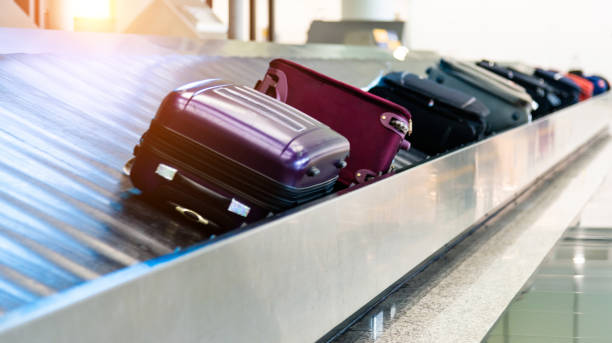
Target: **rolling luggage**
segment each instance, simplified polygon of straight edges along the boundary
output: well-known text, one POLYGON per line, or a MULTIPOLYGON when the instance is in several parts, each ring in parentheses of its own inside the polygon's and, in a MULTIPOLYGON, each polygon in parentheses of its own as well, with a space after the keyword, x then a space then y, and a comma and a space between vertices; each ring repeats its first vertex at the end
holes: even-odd
POLYGON ((549 84, 557 90, 557 94, 561 100, 562 104, 561 107, 566 107, 576 103, 579 101, 580 87, 573 81, 562 74, 554 71, 546 70, 540 68, 536 68, 533 76, 539 77, 543 79, 549 84))
POLYGON ((276 59, 271 62, 263 79, 256 84, 256 89, 296 108, 328 125, 348 139, 351 145, 351 154, 346 161, 347 165, 340 173, 340 182, 348 186, 354 183, 362 183, 371 177, 379 176, 389 171, 393 158, 400 148, 408 149, 409 143, 405 139, 412 131, 411 115, 405 108, 369 93, 336 80, 293 62, 282 59, 276 59))
POLYGON ((522 87, 491 72, 470 63, 461 62, 448 58, 442 58, 436 67, 431 67, 427 70, 428 78, 448 87, 454 88, 474 96, 490 110, 490 115, 486 116, 487 128, 486 134, 502 131, 528 122, 531 118, 532 100, 522 87))
POLYGON ((395 72, 383 77, 378 85, 370 89, 370 93, 380 96, 401 105, 410 111, 414 124, 418 128, 411 137, 411 146, 429 155, 434 155, 483 138, 487 127, 486 120, 490 110, 474 97, 451 88, 446 87, 428 79, 424 79, 414 74, 395 72))
POLYGON ((562 102, 554 88, 548 84, 541 78, 526 74, 511 68, 507 68, 490 61, 483 60, 477 63, 478 66, 486 69, 498 75, 514 82, 525 89, 525 90, 538 105, 532 112, 533 119, 535 119, 558 110, 562 107, 562 102))
POLYGON ((579 101, 583 101, 588 99, 592 97, 593 96, 594 86, 590 81, 580 76, 573 74, 569 73, 565 75, 565 76, 575 82, 580 88, 580 90, 579 101))
POLYGON ((600 76, 595 75, 591 75, 589 76, 584 76, 584 78, 588 80, 592 83, 594 87, 593 94, 594 96, 597 95, 607 92, 610 88, 609 82, 604 78, 600 76))
POLYGON ((299 111, 247 87, 235 85, 224 80, 212 79, 186 85, 171 92, 163 101, 149 127, 134 150, 135 157, 130 172, 131 182, 147 196, 168 203, 184 215, 204 224, 214 224, 222 228, 236 227, 320 196, 332 190, 349 152, 349 142, 327 126, 299 111))

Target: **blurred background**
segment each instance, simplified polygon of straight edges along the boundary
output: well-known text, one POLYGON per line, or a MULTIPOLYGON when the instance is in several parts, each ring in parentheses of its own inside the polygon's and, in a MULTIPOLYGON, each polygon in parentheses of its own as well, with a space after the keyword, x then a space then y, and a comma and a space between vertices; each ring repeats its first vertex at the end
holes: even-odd
POLYGON ((0 0, 0 26, 9 27, 163 35, 197 38, 237 39, 296 44, 311 42, 355 44, 379 44, 383 41, 396 39, 408 49, 431 50, 461 58, 521 61, 528 64, 565 69, 588 66, 586 71, 612 75, 612 66, 609 62, 612 44, 612 21, 608 18, 612 10, 612 2, 593 0, 574 2, 547 0, 520 0, 506 1, 484 0, 207 0, 0 0), (384 28, 384 37, 372 35, 372 28, 384 28))

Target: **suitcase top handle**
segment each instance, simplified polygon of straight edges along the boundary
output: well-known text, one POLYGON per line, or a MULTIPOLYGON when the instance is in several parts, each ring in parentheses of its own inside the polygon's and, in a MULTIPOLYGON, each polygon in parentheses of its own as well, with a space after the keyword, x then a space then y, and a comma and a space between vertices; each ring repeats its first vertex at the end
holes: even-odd
POLYGON ((473 96, 443 85, 433 81, 408 72, 393 72, 384 76, 382 82, 389 82, 409 89, 414 92, 431 99, 430 106, 434 106, 437 103, 442 103, 452 107, 459 108, 481 118, 487 117, 490 112, 488 108, 473 96))
POLYGON ((286 102, 288 94, 288 89, 287 78, 285 74, 282 70, 275 68, 270 67, 262 80, 258 81, 257 82, 254 88, 259 90, 264 93, 282 102, 286 102))

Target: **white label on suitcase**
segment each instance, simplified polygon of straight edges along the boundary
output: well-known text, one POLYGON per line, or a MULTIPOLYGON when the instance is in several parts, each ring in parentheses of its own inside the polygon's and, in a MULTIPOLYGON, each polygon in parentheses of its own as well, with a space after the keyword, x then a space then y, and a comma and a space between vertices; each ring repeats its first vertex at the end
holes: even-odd
POLYGON ((158 175, 169 181, 172 181, 176 175, 177 169, 171 167, 167 165, 160 163, 157 168, 155 172, 158 175))
POLYGON ((229 211, 244 217, 247 217, 250 210, 250 207, 249 207, 245 205, 233 198, 232 198, 231 202, 228 208, 228 212, 229 211))

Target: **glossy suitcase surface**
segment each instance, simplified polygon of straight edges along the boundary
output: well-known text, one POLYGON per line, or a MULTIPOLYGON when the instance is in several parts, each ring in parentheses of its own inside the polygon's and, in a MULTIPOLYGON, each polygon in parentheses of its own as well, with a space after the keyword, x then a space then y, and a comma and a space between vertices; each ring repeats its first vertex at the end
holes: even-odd
POLYGON ((583 101, 592 97, 593 96, 594 86, 590 81, 580 76, 573 74, 568 73, 565 76, 575 82, 580 88, 580 92, 579 101, 583 101))
POLYGON ((408 109, 411 113, 414 125, 418 128, 411 137, 411 146, 429 155, 434 155, 483 138, 486 130, 486 118, 489 114, 489 109, 474 97, 454 89, 446 87, 428 79, 424 79, 414 74, 408 73, 395 72, 384 76, 378 85, 372 88, 370 92, 399 104, 408 109))
POLYGON ((282 59, 276 59, 270 62, 270 66, 263 79, 256 84, 256 89, 290 105, 325 123, 348 139, 351 145, 351 153, 347 161, 347 166, 340 173, 339 181, 346 185, 365 182, 368 177, 381 175, 388 171, 392 161, 399 148, 410 146, 405 137, 411 133, 411 115, 407 110, 400 106, 329 77, 293 62, 282 59))
POLYGON ((505 78, 514 82, 523 87, 526 91, 538 105, 537 108, 532 111, 533 118, 538 118, 544 115, 549 114, 563 107, 563 102, 559 97, 556 90, 541 78, 523 73, 517 70, 499 65, 493 62, 485 60, 481 60, 477 65, 505 78))
POLYGON ((522 87, 491 72, 470 63, 458 61, 448 58, 442 58, 437 66, 429 68, 427 72, 429 79, 446 86, 457 89, 467 94, 473 95, 489 109, 490 113, 487 117, 487 134, 502 131, 528 122, 531 118, 532 100, 522 87))
POLYGON ((562 107, 566 107, 579 102, 580 88, 574 81, 560 73, 554 71, 541 69, 542 68, 536 68, 533 75, 539 77, 543 79, 549 84, 557 90, 557 93, 562 103, 562 107))
POLYGON ((224 228, 229 228, 264 217, 271 212, 277 212, 331 191, 349 151, 349 142, 327 126, 299 111, 247 87, 234 85, 230 82, 214 79, 194 83, 178 88, 165 98, 150 126, 135 149, 135 158, 130 174, 133 184, 145 194, 173 205, 178 211, 204 223, 210 221, 224 228))

